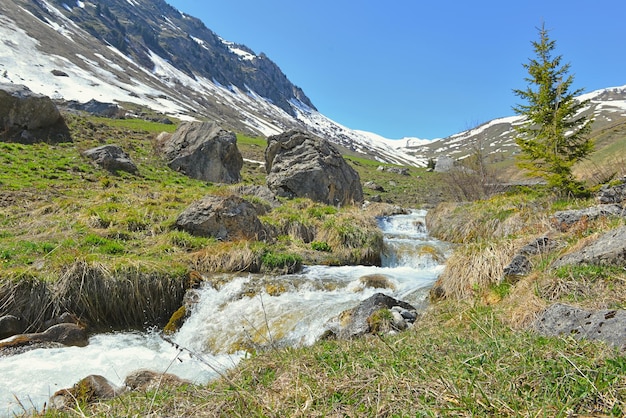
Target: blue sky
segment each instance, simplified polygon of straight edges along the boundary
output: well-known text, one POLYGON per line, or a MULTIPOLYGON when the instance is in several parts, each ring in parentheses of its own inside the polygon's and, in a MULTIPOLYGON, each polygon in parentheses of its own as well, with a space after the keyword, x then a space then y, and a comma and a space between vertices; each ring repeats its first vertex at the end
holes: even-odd
POLYGON ((626 85, 626 2, 622 0, 605 0, 598 2, 575 0, 526 0, 522 2, 493 1, 349 0, 233 0, 223 1, 165 0, 181 11, 199 18, 212 30, 224 39, 246 45, 258 54, 263 52, 278 65, 292 82, 302 88, 321 113, 350 128, 373 132, 388 138, 417 137, 427 139, 443 137, 468 129, 495 118, 513 115, 512 107, 520 101, 511 90, 525 87, 523 63, 533 56, 531 41, 538 39, 537 28, 544 22, 556 44, 556 53, 571 65, 575 88, 584 88, 586 92, 602 88, 626 85))

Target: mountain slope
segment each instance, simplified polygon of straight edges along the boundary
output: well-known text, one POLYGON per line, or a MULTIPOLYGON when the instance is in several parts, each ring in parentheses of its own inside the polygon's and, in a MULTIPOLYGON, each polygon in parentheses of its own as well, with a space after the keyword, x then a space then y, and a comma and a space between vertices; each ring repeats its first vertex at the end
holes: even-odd
POLYGON ((349 149, 368 154, 384 162, 414 165, 424 163, 420 160, 397 150, 386 140, 373 141, 366 136, 342 126, 320 114, 302 90, 290 82, 275 63, 263 54, 257 55, 247 47, 223 40, 197 19, 180 12, 161 0, 109 0, 100 2, 45 0, 1 0, 0 23, 0 82, 26 84, 31 90, 62 100, 113 102, 121 104, 134 103, 182 119, 212 119, 231 129, 254 135, 271 135, 293 128, 308 129, 349 149))
MULTIPOLYGON (((514 162, 513 156, 518 150, 515 140, 516 131, 514 127, 522 121, 522 116, 511 116, 490 121, 474 128, 445 138, 416 144, 406 141, 403 145, 403 150, 418 157, 435 159, 440 156, 448 156, 457 160, 462 160, 475 153, 479 150, 491 163, 514 162)), ((626 86, 614 87, 594 91, 580 96, 578 100, 590 100, 588 107, 581 113, 594 120, 591 135, 595 140, 597 149, 600 150, 611 145, 616 141, 621 139, 624 148, 623 140, 626 129, 626 86)), ((626 158, 626 147, 622 152, 626 158)))

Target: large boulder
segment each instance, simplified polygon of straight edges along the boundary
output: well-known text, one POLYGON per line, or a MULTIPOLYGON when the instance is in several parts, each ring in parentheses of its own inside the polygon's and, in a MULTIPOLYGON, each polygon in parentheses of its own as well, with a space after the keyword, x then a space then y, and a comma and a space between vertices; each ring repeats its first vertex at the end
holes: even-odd
POLYGON ((232 195, 227 197, 211 195, 193 203, 179 215, 175 223, 176 227, 197 236, 213 237, 223 240, 252 239, 264 239, 263 226, 258 218, 256 209, 251 203, 238 196, 232 195))
POLYGON ((99 166, 113 173, 120 171, 124 171, 133 174, 138 174, 138 168, 127 153, 120 147, 116 145, 103 145, 83 152, 84 156, 92 159, 99 166))
POLYGON ((593 265, 603 265, 626 266, 626 225, 605 233, 596 240, 591 242, 579 250, 565 255, 554 262, 552 266, 556 268, 568 265, 590 264, 593 265))
POLYGON ((304 197, 327 204, 340 205, 359 203, 363 201, 363 193, 359 175, 353 168, 349 166, 338 151, 327 141, 302 131, 293 130, 281 134, 269 137, 265 155, 268 187, 279 196, 291 198, 304 197))
POLYGON ((600 340, 619 348, 626 348, 626 310, 606 310, 588 311, 572 306, 557 303, 550 306, 542 312, 532 326, 540 334, 548 336, 571 336, 577 339, 584 339, 600 340))
POLYGON ((243 158, 237 147, 237 139, 235 134, 220 128, 215 122, 182 122, 172 136, 162 136, 159 144, 162 153, 168 161, 168 166, 173 169, 193 178, 211 182, 232 184, 241 181, 240 172, 243 165, 243 158))
POLYGON ((0 134, 0 139, 24 143, 47 142, 61 142, 70 140, 69 131, 58 109, 49 97, 34 93, 25 86, 5 83, 0 83, 0 126, 3 130, 0 134))

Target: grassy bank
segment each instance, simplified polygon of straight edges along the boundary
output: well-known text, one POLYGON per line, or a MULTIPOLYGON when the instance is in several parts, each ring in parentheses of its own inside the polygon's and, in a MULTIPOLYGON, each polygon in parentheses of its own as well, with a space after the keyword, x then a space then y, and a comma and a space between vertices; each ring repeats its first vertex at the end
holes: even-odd
MULTIPOLYGON (((250 416, 261 417, 304 416, 308 417, 363 416, 412 417, 416 416, 603 417, 622 417, 626 412, 626 354, 599 341, 578 341, 569 336, 544 338, 526 328, 539 310, 553 302, 563 302, 589 308, 626 308, 626 275, 623 268, 601 267, 575 267, 553 270, 548 265, 558 255, 572 250, 582 241, 625 222, 617 219, 585 223, 570 233, 559 236, 550 226, 549 215, 557 210, 590 205, 594 202, 559 200, 548 194, 523 191, 473 203, 447 204, 432 212, 430 220, 436 230, 447 231, 449 240, 460 242, 442 278, 450 287, 462 290, 433 303, 413 329, 395 336, 372 336, 351 341, 322 341, 310 347, 278 349, 253 354, 233 370, 204 386, 163 387, 156 391, 129 394, 112 401, 93 405, 82 405, 80 411, 85 416, 250 416), (513 253, 532 238, 544 233, 563 242, 563 246, 533 259, 533 272, 516 283, 500 282, 501 272, 513 253)), ((52 410, 46 416, 66 416, 52 410)))
MULTIPOLYGON (((623 269, 580 267, 549 269, 551 260, 586 240, 624 222, 617 220, 593 221, 561 235, 550 226, 549 215, 557 210, 590 205, 594 202, 561 200, 543 192, 523 190, 472 203, 441 205, 430 211, 428 223, 434 235, 458 244, 440 281, 445 297, 433 303, 414 329, 394 336, 373 336, 351 341, 322 341, 310 347, 278 349, 255 353, 221 378, 203 386, 163 387, 143 393, 130 393, 111 401, 88 405, 78 400, 76 411, 45 411, 44 416, 252 416, 260 417, 461 416, 616 416, 626 415, 626 356, 601 342, 541 337, 525 329, 540 309, 557 300, 589 308, 626 308, 626 276, 623 269), (519 247, 546 233, 563 245, 533 259, 533 272, 516 283, 501 282, 502 270, 519 247)), ((132 278, 132 283, 162 284, 161 293, 184 290, 190 272, 235 271, 264 266, 270 270, 295 261, 334 264, 375 260, 381 242, 372 219, 377 209, 369 213, 353 208, 338 208, 302 200, 290 201, 261 219, 277 233, 272 243, 242 242, 226 243, 193 236, 171 228, 177 215, 192 202, 208 193, 228 193, 228 187, 192 180, 169 170, 153 151, 152 143, 157 133, 172 127, 150 123, 135 125, 90 118, 68 118, 75 142, 56 146, 1 144, 0 203, 0 285, 26 287, 45 300, 56 288, 77 296, 63 301, 77 305, 48 305, 54 308, 87 305, 95 311, 111 308, 80 299, 84 289, 105 295, 126 295, 129 291, 117 278, 132 278), (120 144, 139 166, 140 176, 113 175, 97 168, 80 156, 80 151, 105 143, 120 144)), ((383 186, 384 192, 366 190, 366 195, 408 206, 434 205, 442 198, 436 186, 438 174, 412 168, 407 177, 378 170, 379 163, 348 157, 364 181, 374 181, 383 186)), ((257 138, 238 137, 238 145, 246 160, 262 160, 264 142, 257 138)), ((257 163, 248 162, 242 172, 246 184, 263 184, 264 173, 257 163)), ((10 298, 0 299, 0 307, 6 306, 10 298)), ((189 354, 182 348, 180 360, 189 354)))

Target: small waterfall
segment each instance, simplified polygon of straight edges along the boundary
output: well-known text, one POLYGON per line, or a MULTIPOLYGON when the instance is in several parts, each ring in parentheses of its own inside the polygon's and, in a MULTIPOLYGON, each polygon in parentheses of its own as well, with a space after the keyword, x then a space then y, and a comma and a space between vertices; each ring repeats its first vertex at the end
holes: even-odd
POLYGON ((315 342, 325 330, 327 321, 377 292, 382 292, 420 308, 425 304, 428 290, 442 270, 447 248, 445 244, 429 237, 424 223, 425 211, 415 211, 409 214, 383 218, 378 220, 386 238, 382 267, 366 266, 307 266, 300 274, 280 276, 248 275, 232 275, 213 282, 225 283, 215 287, 208 283, 198 291, 198 300, 185 324, 170 339, 185 350, 180 350, 162 339, 158 332, 131 332, 94 335, 87 346, 34 350, 18 355, 0 358, 0 416, 9 416, 23 411, 16 398, 25 406, 40 409, 55 391, 68 387, 90 374, 100 374, 119 386, 129 373, 139 368, 147 368, 160 372, 169 372, 198 383, 204 383, 217 376, 219 372, 235 366, 248 351, 260 348, 309 345, 315 342), (366 278, 377 277, 376 286, 384 282, 384 287, 374 287, 366 278))

